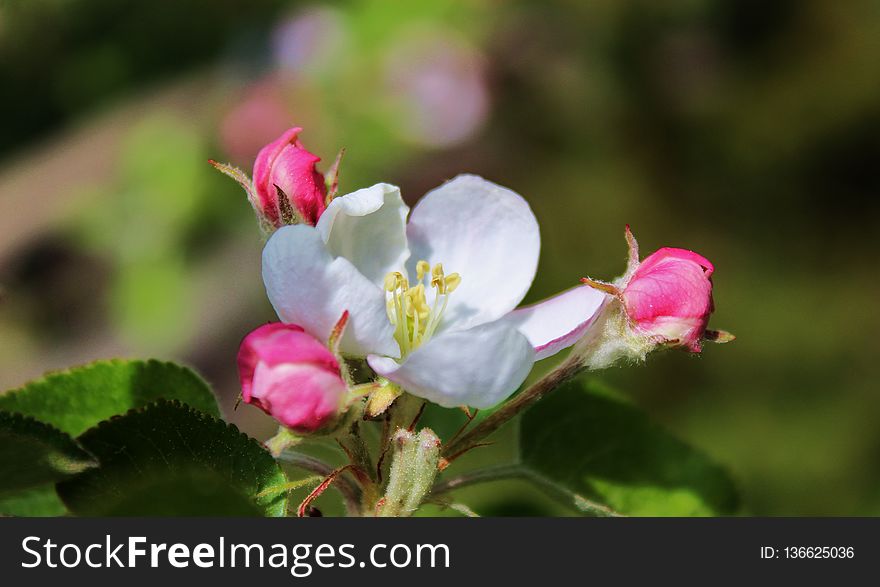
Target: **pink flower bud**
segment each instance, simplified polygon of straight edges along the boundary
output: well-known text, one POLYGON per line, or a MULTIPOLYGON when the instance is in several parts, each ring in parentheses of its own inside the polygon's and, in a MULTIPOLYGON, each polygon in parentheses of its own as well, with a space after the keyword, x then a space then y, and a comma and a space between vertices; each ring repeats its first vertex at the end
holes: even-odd
POLYGON ((689 250, 667 247, 656 251, 639 264, 622 290, 620 295, 627 313, 635 328, 646 334, 657 337, 668 343, 685 347, 692 352, 699 352, 710 315, 713 311, 712 288, 711 276, 714 270, 712 263, 700 255, 689 250))
POLYGON ((260 210, 267 222, 276 228, 292 222, 292 215, 297 215, 302 221, 311 225, 315 225, 326 206, 325 202, 327 190, 324 178, 316 169, 316 163, 321 159, 304 148, 297 138, 302 129, 295 127, 286 131, 276 140, 268 144, 259 152, 255 161, 253 173, 253 182, 260 210))
POLYGON ((638 244, 627 225, 625 233, 629 248, 629 259, 625 275, 610 283, 583 277, 582 282, 611 296, 593 326, 576 345, 574 352, 589 369, 605 368, 622 359, 641 361, 656 348, 675 347, 698 353, 702 350, 702 341, 706 340, 718 343, 729 343, 737 337, 723 330, 707 330, 707 325, 714 308, 712 294, 713 286, 711 278, 715 267, 706 258, 692 251, 676 248, 662 248, 640 262, 638 244))
POLYGON ((269 323, 258 328, 246 336, 242 342, 237 359, 241 384, 243 401, 255 405, 287 427, 299 433, 310 433, 326 427, 334 422, 345 406, 347 387, 340 375, 340 367, 336 358, 328 348, 297 325, 278 323, 269 323))

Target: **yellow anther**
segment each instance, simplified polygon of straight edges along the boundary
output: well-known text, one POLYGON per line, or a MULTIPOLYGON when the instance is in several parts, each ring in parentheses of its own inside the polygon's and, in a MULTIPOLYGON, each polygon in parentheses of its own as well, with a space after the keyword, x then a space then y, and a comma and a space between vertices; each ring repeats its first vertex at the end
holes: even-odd
POLYGON ((458 287, 461 282, 461 276, 457 273, 453 273, 445 277, 444 291, 442 293, 448 294, 453 292, 458 287))
POLYGON ((424 260, 419 260, 416 266, 417 280, 421 282, 424 277, 430 270, 430 264, 424 260))
POLYGON ((401 273, 397 272, 392 272, 387 274, 384 280, 384 287, 386 291, 393 292, 398 288, 403 277, 401 273))
POLYGON ((441 278, 443 277, 444 273, 442 263, 437 263, 434 267, 432 271, 432 275, 434 279, 441 278))

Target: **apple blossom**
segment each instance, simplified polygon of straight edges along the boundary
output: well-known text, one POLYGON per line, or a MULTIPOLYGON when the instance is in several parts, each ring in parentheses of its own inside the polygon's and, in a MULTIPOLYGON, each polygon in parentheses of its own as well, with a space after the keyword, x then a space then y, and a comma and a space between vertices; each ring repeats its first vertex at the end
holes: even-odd
POLYGON ((269 298, 282 321, 301 325, 311 335, 326 341, 339 314, 347 310, 351 317, 339 349, 345 354, 366 358, 374 371, 412 394, 447 407, 466 405, 481 408, 493 406, 515 392, 536 361, 575 343, 582 336, 610 296, 603 292, 581 286, 536 305, 514 311, 529 289, 536 274, 540 245, 538 222, 525 200, 514 192, 473 175, 461 175, 428 193, 410 213, 396 186, 380 184, 334 199, 314 227, 302 225, 283 227, 270 238, 263 252, 263 276, 269 298))
POLYGON ((340 374, 340 366, 334 354, 325 346, 298 326, 292 324, 270 323, 257 328, 243 339, 238 355, 238 365, 243 401, 258 407, 288 428, 299 433, 311 433, 327 427, 332 424, 343 409, 347 395, 347 386, 340 374))

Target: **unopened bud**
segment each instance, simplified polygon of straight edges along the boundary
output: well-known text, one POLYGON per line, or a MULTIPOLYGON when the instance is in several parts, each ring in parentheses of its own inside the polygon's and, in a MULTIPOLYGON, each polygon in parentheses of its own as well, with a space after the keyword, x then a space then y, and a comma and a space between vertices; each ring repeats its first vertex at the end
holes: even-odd
POLYGON ((438 470, 441 442, 434 432, 428 428, 424 428, 417 433, 401 428, 395 434, 392 440, 394 452, 386 494, 381 501, 377 513, 381 517, 392 517, 409 516, 418 508, 431 489, 438 470))
POLYGON ((300 434, 314 433, 331 427, 346 406, 347 386, 341 376, 338 360, 326 346, 294 324, 272 323, 259 327, 244 338, 239 351, 238 362, 243 401, 258 407, 288 428, 300 434))
POLYGON ((663 247, 640 262, 638 256, 638 244, 627 226, 626 235, 630 248, 630 260, 626 273, 614 283, 606 283, 584 278, 585 284, 614 296, 586 337, 576 347, 590 368, 603 368, 622 358, 643 359, 647 353, 659 346, 681 348, 696 353, 701 351, 703 341, 728 342, 734 338, 729 332, 706 331, 709 318, 714 309, 711 277, 715 268, 708 259, 692 251, 677 248, 663 247))

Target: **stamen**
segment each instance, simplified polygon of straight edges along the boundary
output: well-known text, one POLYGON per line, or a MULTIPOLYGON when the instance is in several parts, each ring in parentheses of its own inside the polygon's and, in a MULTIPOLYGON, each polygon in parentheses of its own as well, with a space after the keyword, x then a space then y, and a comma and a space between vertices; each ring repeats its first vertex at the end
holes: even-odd
POLYGON ((399 279, 403 276, 398 272, 392 272, 387 274, 384 280, 384 286, 386 291, 390 292, 394 292, 397 288, 399 283, 399 279))
POLYGON ((399 336, 403 339, 402 350, 404 354, 408 353, 411 347, 411 339, 409 333, 408 311, 406 301, 407 301, 405 293, 407 289, 408 284, 405 285, 401 283, 400 292, 401 290, 401 295, 395 293, 395 297, 399 300, 401 305, 400 320, 402 330, 399 336))
POLYGON ((453 273, 446 277, 445 282, 445 289, 444 293, 452 293, 458 287, 461 282, 461 276, 457 273, 453 273))
POLYGON ((411 288, 406 276, 399 272, 392 272, 387 275, 384 281, 385 290, 390 294, 387 300, 386 307, 389 320, 395 328, 394 335, 400 346, 403 357, 429 340, 439 326, 442 317, 448 304, 449 295, 458 287, 461 281, 460 275, 456 273, 445 275, 442 264, 437 262, 433 267, 425 260, 419 260, 415 268, 417 283, 411 288), (426 294, 427 277, 430 272, 430 286, 435 290, 433 303, 429 306, 426 294))
POLYGON ((412 336, 413 348, 417 347, 419 340, 419 312, 414 310, 413 315, 413 332, 412 336))
POLYGON ((430 264, 424 260, 419 260, 416 266, 417 278, 418 281, 422 281, 424 277, 430 270, 430 264))

